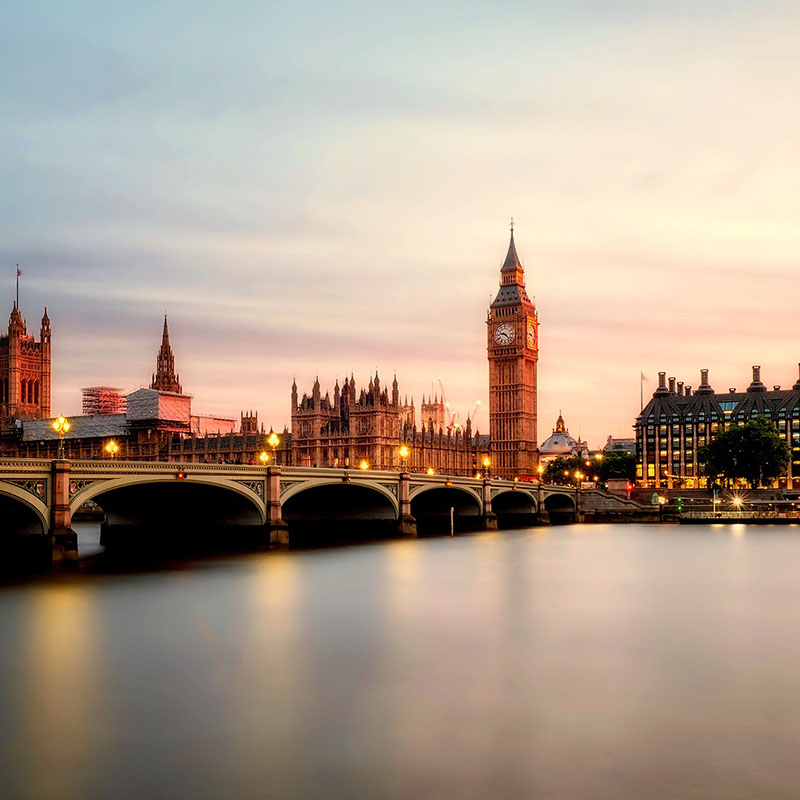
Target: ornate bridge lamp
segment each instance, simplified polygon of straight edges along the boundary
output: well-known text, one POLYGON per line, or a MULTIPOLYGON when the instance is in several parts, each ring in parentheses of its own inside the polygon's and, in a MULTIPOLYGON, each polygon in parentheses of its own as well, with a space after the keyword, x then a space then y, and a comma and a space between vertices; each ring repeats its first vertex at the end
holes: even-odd
POLYGON ((64 441, 64 435, 69 431, 71 426, 68 420, 61 414, 52 424, 53 428, 58 435, 59 439, 58 460, 65 460, 64 441))
POLYGON ((259 456, 259 459, 263 466, 267 467, 269 460, 270 456, 269 455, 266 451, 262 451, 259 456))
POLYGON ((359 466, 361 470, 369 470, 370 466, 368 460, 364 459, 360 462, 359 466))
POLYGON ((482 460, 482 464, 484 473, 483 476, 485 479, 489 479, 489 469, 491 464, 491 460, 488 455, 484 455, 482 460))
POLYGON ((541 463, 537 468, 538 475, 539 479, 539 483, 541 483, 543 479, 544 467, 541 463))
POLYGON ((280 439, 274 431, 271 431, 269 436, 267 440, 267 444, 272 448, 272 461, 273 465, 277 465, 276 449, 280 443, 280 439))
POLYGON ((110 440, 106 445, 104 449, 109 456, 113 460, 115 456, 119 450, 119 446, 117 444, 114 440, 110 440))
POLYGON ((402 444, 399 450, 399 454, 401 461, 401 468, 403 472, 407 472, 407 464, 408 458, 410 451, 406 444, 402 444))

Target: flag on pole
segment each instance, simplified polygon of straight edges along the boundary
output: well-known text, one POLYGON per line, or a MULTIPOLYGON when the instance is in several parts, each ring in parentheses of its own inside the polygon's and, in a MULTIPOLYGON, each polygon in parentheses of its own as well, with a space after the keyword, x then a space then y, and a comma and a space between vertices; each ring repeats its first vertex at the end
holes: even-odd
POLYGON ((17 264, 17 277, 20 277, 22 273, 17 264))
POLYGON ((644 405, 643 400, 643 386, 644 382, 648 382, 651 380, 640 370, 640 410, 642 410, 644 405))

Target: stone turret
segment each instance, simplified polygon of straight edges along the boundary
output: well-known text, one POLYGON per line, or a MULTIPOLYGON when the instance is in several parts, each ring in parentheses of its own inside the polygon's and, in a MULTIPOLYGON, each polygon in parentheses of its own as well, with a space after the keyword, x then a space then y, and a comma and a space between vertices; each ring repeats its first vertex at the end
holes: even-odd
POLYGON ((155 390, 178 393, 182 393, 182 388, 179 381, 179 376, 175 375, 174 358, 170 344, 167 317, 165 313, 161 345, 157 358, 157 369, 153 375, 150 388, 155 390))

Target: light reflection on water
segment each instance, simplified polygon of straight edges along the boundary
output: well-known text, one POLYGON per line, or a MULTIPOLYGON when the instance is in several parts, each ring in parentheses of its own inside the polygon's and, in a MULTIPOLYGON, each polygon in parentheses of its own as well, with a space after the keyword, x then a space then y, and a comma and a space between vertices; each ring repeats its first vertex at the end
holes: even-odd
POLYGON ((265 797, 298 798, 472 798, 532 796, 546 798, 795 798, 800 784, 796 755, 800 744, 800 535, 793 528, 614 526, 578 526, 370 544, 348 548, 243 555, 124 575, 86 574, 31 582, 0 590, 0 771, 4 795, 28 798, 265 797))

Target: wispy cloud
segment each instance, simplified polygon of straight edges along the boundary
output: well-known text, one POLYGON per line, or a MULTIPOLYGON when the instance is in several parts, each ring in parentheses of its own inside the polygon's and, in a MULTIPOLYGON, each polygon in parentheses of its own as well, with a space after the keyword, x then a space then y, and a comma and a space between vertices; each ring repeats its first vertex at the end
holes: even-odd
POLYGON ((0 265, 7 264, 6 303, 10 309, 15 262, 24 263, 23 306, 31 324, 46 302, 54 319, 54 402, 64 411, 78 408, 78 387, 98 381, 132 387, 149 381, 163 313, 169 311, 179 369, 197 407, 223 414, 257 406, 276 427, 288 421, 288 390, 293 374, 308 387, 317 371, 328 382, 350 370, 364 383, 377 366, 387 379, 396 368, 402 391, 418 396, 440 377, 454 406, 466 411, 487 398, 485 309, 496 288, 509 216, 518 219, 518 243, 542 322, 539 404, 542 439, 562 407, 572 428, 595 443, 627 430, 638 407, 638 373, 666 369, 686 379, 704 365, 726 385, 744 385, 752 363, 761 363, 771 383, 792 383, 799 349, 793 334, 800 241, 795 202, 800 183, 797 33, 800 13, 794 3, 638 2, 499 3, 469 7, 457 3, 275 5, 239 0, 227 5, 179 0, 115 8, 86 0, 68 5, 19 4, 6 15, 0 38, 0 67, 13 78, 0 88, 3 197, 0 219, 0 265))

